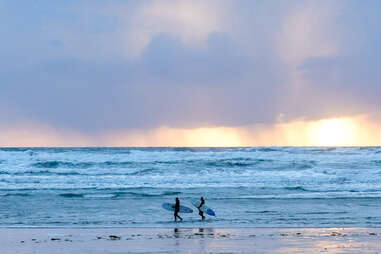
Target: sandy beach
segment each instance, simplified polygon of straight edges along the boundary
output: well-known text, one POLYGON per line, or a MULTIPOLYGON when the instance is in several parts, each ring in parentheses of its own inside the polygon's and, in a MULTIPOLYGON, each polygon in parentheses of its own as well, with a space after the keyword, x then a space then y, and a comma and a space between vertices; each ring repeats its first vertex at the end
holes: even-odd
POLYGON ((381 228, 223 228, 216 229, 208 228, 187 229, 181 228, 96 228, 2 228, 0 232, 1 254, 30 253, 48 254, 61 253, 90 253, 94 254, 103 253, 107 254, 148 253, 255 253, 379 253, 381 249, 381 228))

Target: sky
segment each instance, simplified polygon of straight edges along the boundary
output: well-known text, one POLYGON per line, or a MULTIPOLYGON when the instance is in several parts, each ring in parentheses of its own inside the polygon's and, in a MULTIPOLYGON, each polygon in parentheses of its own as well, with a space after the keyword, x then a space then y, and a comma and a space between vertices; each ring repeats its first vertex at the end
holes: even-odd
POLYGON ((313 0, 239 0, 114 0, 110 1, 90 0, 53 1, 49 0, 0 0, 0 146, 204 146, 339 145, 344 146, 381 145, 381 84, 380 80, 381 52, 381 2, 377 0, 313 0))

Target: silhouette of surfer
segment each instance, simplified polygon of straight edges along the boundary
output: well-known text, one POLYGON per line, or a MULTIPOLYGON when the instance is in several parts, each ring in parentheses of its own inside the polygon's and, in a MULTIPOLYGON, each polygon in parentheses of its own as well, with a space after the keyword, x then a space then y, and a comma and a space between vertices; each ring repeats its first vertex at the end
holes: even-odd
POLYGON ((174 206, 174 219, 176 222, 178 217, 181 221, 183 220, 178 214, 180 210, 180 201, 178 197, 176 197, 176 202, 174 206))
POLYGON ((203 221, 205 218, 203 211, 201 211, 201 207, 205 204, 205 201, 203 197, 201 197, 200 200, 201 201, 199 206, 197 207, 199 211, 199 214, 202 218, 203 221))

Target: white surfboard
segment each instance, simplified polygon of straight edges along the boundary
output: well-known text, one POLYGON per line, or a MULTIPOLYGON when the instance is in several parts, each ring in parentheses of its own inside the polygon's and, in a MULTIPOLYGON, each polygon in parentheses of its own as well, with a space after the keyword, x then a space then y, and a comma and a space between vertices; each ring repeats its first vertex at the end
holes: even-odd
MULTIPOLYGON (((212 209, 205 205, 204 205, 199 209, 203 212, 211 216, 215 216, 215 212, 212 209)), ((191 200, 192 205, 196 207, 197 209, 201 203, 202 202, 198 199, 193 199, 195 200, 191 200)))

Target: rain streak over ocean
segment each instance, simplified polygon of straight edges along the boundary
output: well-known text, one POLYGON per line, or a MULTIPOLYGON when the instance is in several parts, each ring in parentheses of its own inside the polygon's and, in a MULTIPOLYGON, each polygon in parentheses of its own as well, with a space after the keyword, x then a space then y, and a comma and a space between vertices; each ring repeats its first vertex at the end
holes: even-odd
POLYGON ((4 148, 0 149, 0 227, 181 227, 353 227, 357 226, 374 227, 381 227, 381 148, 333 148, 254 147, 250 148, 4 148), (181 214, 185 222, 177 223, 173 222, 173 214, 160 206, 164 202, 174 202, 175 197, 179 197, 182 205, 193 208, 189 200, 204 196, 207 205, 215 210, 217 217, 209 217, 202 223, 196 210, 191 214, 181 214))

